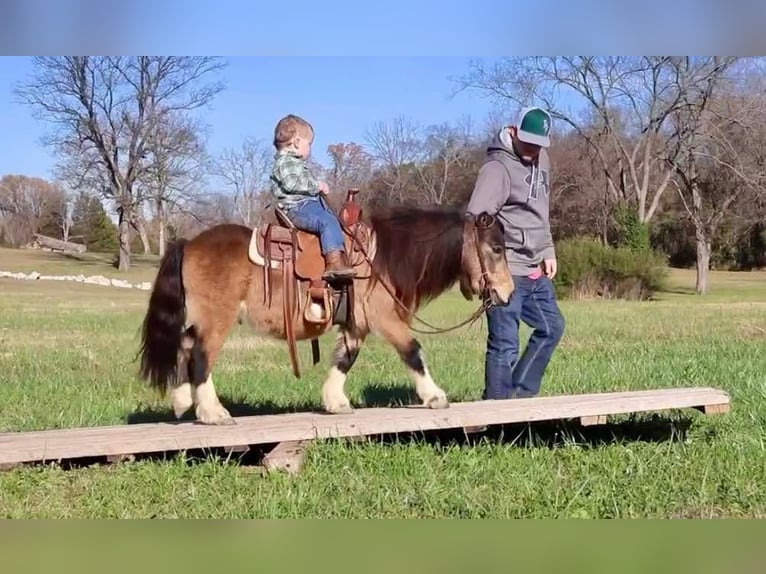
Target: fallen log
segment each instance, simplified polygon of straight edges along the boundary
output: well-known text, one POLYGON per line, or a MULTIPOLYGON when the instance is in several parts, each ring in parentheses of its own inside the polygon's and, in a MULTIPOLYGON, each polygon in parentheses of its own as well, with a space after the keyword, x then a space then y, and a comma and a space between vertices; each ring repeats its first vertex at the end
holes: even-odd
POLYGON ((31 247, 34 248, 38 246, 44 248, 56 251, 66 252, 85 253, 87 249, 85 245, 61 240, 35 233, 33 237, 34 237, 31 247))

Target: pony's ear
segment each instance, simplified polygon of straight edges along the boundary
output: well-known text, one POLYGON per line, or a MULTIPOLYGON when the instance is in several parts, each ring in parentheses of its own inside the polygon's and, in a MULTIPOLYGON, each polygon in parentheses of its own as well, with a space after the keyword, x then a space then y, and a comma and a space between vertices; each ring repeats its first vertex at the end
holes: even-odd
POLYGON ((496 217, 486 212, 482 212, 478 217, 476 221, 479 227, 486 229, 492 227, 496 217))

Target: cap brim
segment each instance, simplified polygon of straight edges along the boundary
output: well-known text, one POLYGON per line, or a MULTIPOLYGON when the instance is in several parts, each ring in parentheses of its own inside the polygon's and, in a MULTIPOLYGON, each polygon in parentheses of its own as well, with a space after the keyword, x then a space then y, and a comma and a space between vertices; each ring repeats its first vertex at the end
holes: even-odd
POLYGON ((519 129, 517 132, 517 136, 519 140, 530 144, 537 145, 543 147, 549 147, 550 143, 550 139, 546 136, 542 136, 523 131, 519 129))

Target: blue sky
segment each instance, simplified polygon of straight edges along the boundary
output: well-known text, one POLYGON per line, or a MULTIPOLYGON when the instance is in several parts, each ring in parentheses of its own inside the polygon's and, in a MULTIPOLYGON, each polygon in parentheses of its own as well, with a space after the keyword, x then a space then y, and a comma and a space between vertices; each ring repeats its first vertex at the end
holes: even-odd
MULTIPOLYGON (((231 57, 225 73, 226 90, 218 95, 205 119, 210 126, 209 149, 215 154, 228 146, 238 146, 247 136, 270 140, 276 120, 289 112, 305 116, 316 128, 315 157, 320 162, 326 162, 325 149, 329 143, 355 141, 362 142, 364 131, 375 122, 404 115, 424 124, 452 121, 468 113, 481 126, 492 107, 490 102, 475 93, 462 93, 452 97, 454 85, 449 78, 467 72, 470 59, 466 57, 353 57, 231 57)), ((29 107, 14 102, 13 85, 32 71, 31 61, 24 57, 2 57, 0 63, 0 173, 18 173, 48 177, 54 161, 50 151, 39 143, 46 126, 33 119, 29 107)))

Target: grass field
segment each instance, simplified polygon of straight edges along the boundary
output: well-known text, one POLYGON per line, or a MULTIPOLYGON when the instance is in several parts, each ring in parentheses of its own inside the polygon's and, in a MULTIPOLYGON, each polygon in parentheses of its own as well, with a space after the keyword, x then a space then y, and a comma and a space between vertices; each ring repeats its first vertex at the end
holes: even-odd
MULTIPOLYGON (((493 429, 469 443, 464 440, 412 440, 396 443, 327 441, 310 447, 303 472, 293 479, 280 474, 263 477, 237 460, 176 458, 80 468, 28 467, 0 473, 0 517, 23 517, 766 517, 766 384, 766 276, 759 274, 713 273, 711 295, 701 298, 691 295, 694 273, 674 270, 672 288, 653 302, 633 303, 614 301, 562 302, 568 329, 544 381, 543 395, 553 394, 708 385, 725 389, 732 395, 732 413, 718 418, 687 411, 658 416, 615 417, 606 428, 582 428, 562 423, 493 429)), ((0 279, 0 432, 146 421, 170 416, 168 408, 136 380, 134 359, 147 292, 78 284, 0 279)), ((292 377, 285 344, 259 338, 239 327, 227 343, 217 369, 216 386, 236 414, 297 410, 319 406, 319 391, 333 337, 322 342, 323 364, 311 369, 307 344, 299 349, 305 376, 300 382, 292 377)), ((454 333, 421 337, 434 378, 447 389, 451 401, 479 399, 482 390, 484 323, 454 333)), ((381 405, 410 400, 409 379, 391 348, 374 339, 365 346, 348 382, 348 393, 355 405, 381 405)), ((120 276, 104 257, 79 262, 40 253, 0 250, 0 270, 120 276)), ((473 308, 454 293, 429 306, 423 316, 443 326, 464 318, 473 308)), ((130 274, 133 280, 150 280, 154 263, 148 259, 130 274)))

